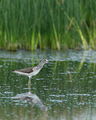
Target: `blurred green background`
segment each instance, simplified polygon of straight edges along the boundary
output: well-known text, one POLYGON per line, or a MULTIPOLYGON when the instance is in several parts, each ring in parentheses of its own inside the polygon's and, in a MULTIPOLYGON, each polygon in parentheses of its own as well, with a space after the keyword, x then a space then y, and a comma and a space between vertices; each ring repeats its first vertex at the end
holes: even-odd
POLYGON ((1 49, 14 50, 21 49, 34 50, 38 48, 43 49, 49 48, 52 49, 59 49, 57 50, 66 49, 90 49, 88 48, 96 49, 96 33, 96 0, 0 0, 0 47, 1 49))

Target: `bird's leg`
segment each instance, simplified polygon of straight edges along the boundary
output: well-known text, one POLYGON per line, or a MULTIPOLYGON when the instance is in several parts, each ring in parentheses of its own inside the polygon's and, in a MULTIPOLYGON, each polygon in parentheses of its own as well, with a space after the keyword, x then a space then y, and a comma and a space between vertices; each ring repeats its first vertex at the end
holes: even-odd
POLYGON ((31 77, 29 77, 28 84, 29 94, 31 91, 31 77))

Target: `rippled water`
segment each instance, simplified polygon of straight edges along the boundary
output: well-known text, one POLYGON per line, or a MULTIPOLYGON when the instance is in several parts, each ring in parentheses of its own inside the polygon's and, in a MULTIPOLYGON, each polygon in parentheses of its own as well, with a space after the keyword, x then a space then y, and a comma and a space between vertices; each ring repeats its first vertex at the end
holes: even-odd
POLYGON ((63 52, 57 51, 39 51, 39 50, 35 52, 23 51, 12 52, 4 51, 0 51, 0 120, 20 120, 18 119, 27 120, 96 120, 96 52, 94 51, 61 51, 63 52), (37 65, 41 58, 47 58, 49 61, 49 63, 45 65, 38 75, 33 77, 30 84, 31 88, 31 90, 29 89, 28 85, 28 77, 24 76, 18 75, 12 72, 14 70, 37 65), (32 94, 28 94, 29 90, 30 90, 32 94), (18 101, 17 99, 18 96, 18 101))

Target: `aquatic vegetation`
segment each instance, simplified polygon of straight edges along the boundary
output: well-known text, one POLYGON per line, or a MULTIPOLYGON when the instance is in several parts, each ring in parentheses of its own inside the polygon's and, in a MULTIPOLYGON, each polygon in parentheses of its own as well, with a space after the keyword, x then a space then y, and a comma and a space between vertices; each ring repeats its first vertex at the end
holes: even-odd
POLYGON ((96 36, 96 20, 95 22, 96 17, 95 12, 96 14, 96 1, 94 0, 90 1, 92 0, 87 1, 87 0, 83 1, 77 0, 78 1, 66 0, 0 0, 0 48, 3 49, 13 50, 20 49, 34 50, 38 48, 43 49, 49 48, 54 49, 58 49, 58 50, 70 48, 73 49, 73 48, 78 49, 84 48, 85 49, 89 49, 89 45, 91 49, 96 49, 96 44, 95 40, 96 36))

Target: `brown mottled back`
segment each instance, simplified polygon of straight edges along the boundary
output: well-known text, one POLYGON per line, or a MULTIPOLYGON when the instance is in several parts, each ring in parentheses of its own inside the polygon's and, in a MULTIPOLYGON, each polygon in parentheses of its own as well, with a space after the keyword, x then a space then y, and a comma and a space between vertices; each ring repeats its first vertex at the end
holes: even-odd
POLYGON ((33 67, 29 67, 31 68, 20 69, 22 70, 16 70, 19 72, 29 73, 33 72, 33 67))

